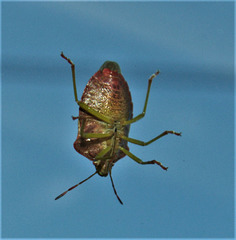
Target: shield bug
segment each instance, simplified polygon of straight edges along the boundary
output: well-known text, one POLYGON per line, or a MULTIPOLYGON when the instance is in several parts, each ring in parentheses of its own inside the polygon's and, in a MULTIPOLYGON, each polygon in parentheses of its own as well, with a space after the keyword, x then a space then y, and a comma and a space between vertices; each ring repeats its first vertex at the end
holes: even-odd
POLYGON ((116 62, 106 61, 95 74, 91 77, 84 90, 81 100, 78 100, 77 93, 75 75, 75 64, 61 52, 61 57, 67 61, 71 65, 74 94, 75 100, 79 107, 79 117, 73 117, 73 120, 78 119, 78 133, 77 138, 74 143, 74 147, 76 151, 92 161, 96 169, 94 173, 87 178, 70 188, 54 199, 57 200, 76 187, 89 179, 96 174, 103 176, 109 175, 111 180, 112 186, 115 194, 120 203, 123 204, 116 191, 113 181, 111 173, 112 168, 117 161, 127 155, 139 164, 157 164, 164 170, 168 169, 156 160, 147 161, 143 161, 129 151, 128 142, 139 145, 144 146, 148 145, 153 142, 168 134, 173 134, 181 137, 181 133, 173 131, 166 131, 152 139, 146 142, 128 137, 130 124, 136 122, 145 116, 151 85, 153 80, 159 73, 159 71, 151 75, 148 81, 148 87, 142 113, 133 118, 133 106, 128 85, 121 73, 120 67, 116 62))

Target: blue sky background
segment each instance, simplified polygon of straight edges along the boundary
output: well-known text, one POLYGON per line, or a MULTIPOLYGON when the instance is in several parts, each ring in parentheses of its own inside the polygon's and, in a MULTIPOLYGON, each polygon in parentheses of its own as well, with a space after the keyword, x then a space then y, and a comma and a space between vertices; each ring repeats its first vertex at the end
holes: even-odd
POLYGON ((9 238, 208 238, 230 238, 234 237, 234 2, 118 2, 114 3, 102 2, 3 2, 2 7, 2 237, 9 238), (116 188, 124 204, 120 205, 113 192, 109 178, 102 178, 97 175, 58 201, 53 199, 69 187, 84 179, 95 171, 92 162, 79 155, 72 147, 77 134, 77 122, 71 121, 71 115, 77 115, 79 109, 74 101, 70 67, 60 56, 61 50, 76 63, 76 72, 78 93, 80 97, 88 80, 99 68, 105 60, 118 61, 123 74, 129 85, 134 105, 134 116, 142 111, 149 76, 159 68, 162 73, 153 81, 146 117, 131 126, 130 136, 142 140, 147 141, 166 130, 182 131, 183 137, 167 136, 145 147, 129 144, 131 152, 144 160, 156 159, 169 167, 167 173, 157 166, 143 166, 126 157, 116 163, 113 169, 113 177, 116 188))

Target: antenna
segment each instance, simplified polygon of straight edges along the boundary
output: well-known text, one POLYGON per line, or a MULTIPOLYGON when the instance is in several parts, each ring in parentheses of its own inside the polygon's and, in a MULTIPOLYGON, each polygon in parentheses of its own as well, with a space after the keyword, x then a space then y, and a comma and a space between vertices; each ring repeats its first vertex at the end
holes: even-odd
POLYGON ((120 203, 123 205, 123 203, 119 197, 116 191, 113 181, 111 174, 111 168, 109 171, 109 175, 111 180, 112 186, 115 194, 120 203))
MULTIPOLYGON (((96 174, 97 174, 97 171, 91 175, 87 178, 75 185, 70 188, 55 198, 55 200, 56 200, 62 197, 68 192, 72 190, 78 186, 79 185, 83 183, 92 177, 96 174)), ((123 204, 120 200, 119 201, 123 204)), ((119 198, 117 195, 118 199, 119 199, 119 198)))

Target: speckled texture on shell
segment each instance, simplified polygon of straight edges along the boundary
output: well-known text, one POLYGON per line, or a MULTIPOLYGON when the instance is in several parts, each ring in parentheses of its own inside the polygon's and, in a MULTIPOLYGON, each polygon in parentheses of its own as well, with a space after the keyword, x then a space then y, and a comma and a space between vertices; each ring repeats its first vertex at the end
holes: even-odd
MULTIPOLYGON (((128 85, 122 75, 107 68, 104 68, 103 71, 99 71, 92 76, 85 88, 81 100, 82 102, 106 116, 108 116, 113 119, 116 124, 123 121, 132 119, 133 106, 128 85)), ((84 110, 80 109, 79 114, 80 117, 78 123, 78 135, 76 140, 74 143, 75 150, 90 160, 94 160, 97 154, 107 147, 111 145, 111 139, 89 139, 89 140, 81 138, 80 131, 82 121, 85 121, 84 133, 106 133, 115 127, 114 125, 105 123, 86 113, 84 110)), ((116 142, 115 150, 111 160, 115 162, 124 157, 124 153, 118 149, 119 145, 128 150, 127 142, 117 137, 116 142)), ((128 136, 130 125, 120 128, 119 130, 123 135, 128 136)))

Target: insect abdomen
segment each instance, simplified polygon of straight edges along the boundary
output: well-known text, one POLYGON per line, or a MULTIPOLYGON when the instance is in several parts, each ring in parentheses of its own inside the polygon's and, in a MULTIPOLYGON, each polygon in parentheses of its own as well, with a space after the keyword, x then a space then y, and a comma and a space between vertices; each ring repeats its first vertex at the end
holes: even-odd
POLYGON ((122 75, 116 72, 113 72, 108 69, 104 69, 103 72, 99 71, 91 78, 85 88, 84 92, 82 96, 81 101, 88 105, 90 107, 106 116, 108 116, 114 119, 119 121, 124 120, 128 120, 132 118, 132 112, 133 108, 132 103, 130 92, 127 84, 122 75))
MULTIPOLYGON (((80 109, 79 117, 80 116, 78 127, 78 135, 73 147, 81 154, 93 161, 97 155, 105 148, 112 144, 110 139, 85 139, 81 137, 80 129, 84 123, 83 132, 86 133, 107 133, 110 131, 115 131, 115 124, 118 124, 122 135, 128 136, 129 130, 129 126, 121 127, 120 122, 131 119, 132 117, 132 109, 133 107, 130 93, 128 85, 123 77, 119 72, 111 70, 107 68, 100 69, 89 81, 84 90, 81 101, 90 107, 102 114, 111 118, 115 122, 112 124, 108 124, 97 119, 84 111, 80 109)), ((122 139, 117 138, 115 141, 113 158, 115 162, 126 155, 117 148, 120 145, 128 150, 127 142, 122 139)))

